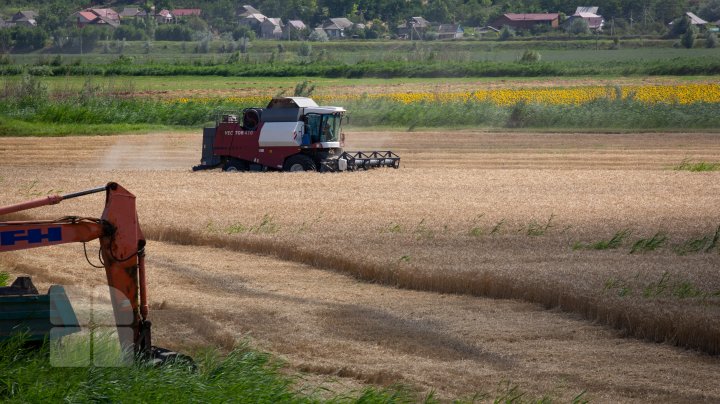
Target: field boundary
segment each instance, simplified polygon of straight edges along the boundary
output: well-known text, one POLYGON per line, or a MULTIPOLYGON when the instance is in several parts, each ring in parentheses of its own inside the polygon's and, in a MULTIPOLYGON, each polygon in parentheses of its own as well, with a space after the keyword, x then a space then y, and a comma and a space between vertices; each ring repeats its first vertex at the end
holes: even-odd
POLYGON ((325 256, 321 252, 298 248, 291 244, 275 240, 223 237, 199 234, 188 229, 169 227, 149 227, 144 232, 148 239, 180 245, 202 246, 227 249, 240 252, 263 255, 350 275, 359 280, 412 290, 468 295, 488 298, 521 300, 541 305, 547 309, 555 309, 579 315, 586 320, 605 325, 620 331, 620 336, 630 336, 652 342, 660 342, 697 350, 712 355, 720 355, 720 329, 708 327, 702 316, 682 312, 665 312, 662 317, 640 307, 559 290, 556 286, 540 286, 521 280, 488 273, 460 274, 450 277, 445 274, 422 274, 404 269, 395 264, 360 263, 340 256, 325 256))

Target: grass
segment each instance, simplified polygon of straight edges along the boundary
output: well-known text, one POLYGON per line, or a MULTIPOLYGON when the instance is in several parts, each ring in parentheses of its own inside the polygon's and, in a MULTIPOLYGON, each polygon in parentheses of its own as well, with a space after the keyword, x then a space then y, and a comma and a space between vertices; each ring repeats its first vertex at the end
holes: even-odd
POLYGON ((0 287, 7 286, 9 280, 9 276, 11 276, 6 272, 0 272, 0 287))
POLYGON ((574 250, 583 249, 606 250, 609 249, 617 249, 622 245, 624 241, 632 232, 628 229, 624 229, 617 232, 609 239, 605 240, 601 240, 594 243, 587 244, 580 242, 575 243, 573 247, 574 250))
POLYGON ((653 251, 663 246, 669 239, 665 233, 661 231, 656 233, 650 238, 642 238, 636 241, 631 248, 630 254, 638 253, 644 253, 648 252, 653 251))
MULTIPOLYGON (((210 349, 196 356, 197 372, 180 363, 154 367, 138 363, 125 367, 97 367, 93 366, 73 368, 51 366, 47 344, 40 351, 23 348, 21 337, 0 344, 0 398, 5 402, 162 402, 245 402, 264 403, 287 402, 318 402, 314 391, 296 391, 294 378, 283 374, 281 364, 267 354, 252 350, 245 346, 238 347, 225 356, 210 349)), ((369 388, 351 395, 331 397, 330 402, 415 402, 415 397, 400 390, 381 390, 369 388)))
POLYGON ((695 162, 688 158, 683 160, 682 162, 674 166, 673 169, 677 171, 703 172, 720 171, 720 162, 707 162, 703 161, 695 162))

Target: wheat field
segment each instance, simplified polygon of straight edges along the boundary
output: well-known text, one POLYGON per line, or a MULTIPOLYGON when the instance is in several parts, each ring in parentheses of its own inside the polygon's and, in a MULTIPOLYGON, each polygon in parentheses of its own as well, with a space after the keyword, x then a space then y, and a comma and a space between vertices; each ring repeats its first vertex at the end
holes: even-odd
MULTIPOLYGON (((317 174, 189 172, 199 159, 200 134, 162 133, 140 136, 0 139, 0 196, 4 205, 57 192, 69 192, 117 181, 137 195, 140 219, 149 242, 150 289, 158 344, 184 349, 210 344, 226 348, 242 337, 288 360, 290 367, 311 374, 334 376, 348 385, 405 383, 420 391, 435 390, 440 397, 468 397, 477 392, 493 392, 507 380, 534 394, 570 399, 582 391, 596 401, 691 401, 720 399, 715 381, 720 365, 714 354, 720 353, 720 246, 712 243, 720 222, 720 172, 691 172, 672 169, 684 160, 720 162, 720 143, 714 133, 585 134, 454 132, 367 132, 348 133, 349 149, 391 149, 403 156, 402 169, 338 174, 317 174)), ((2 255, 0 266, 14 274, 31 273, 40 284, 102 282, 102 276, 85 265, 81 246, 64 247, 2 255)), ((52 218, 70 214, 97 216, 102 211, 102 196, 96 195, 37 210, 34 217, 52 218)))

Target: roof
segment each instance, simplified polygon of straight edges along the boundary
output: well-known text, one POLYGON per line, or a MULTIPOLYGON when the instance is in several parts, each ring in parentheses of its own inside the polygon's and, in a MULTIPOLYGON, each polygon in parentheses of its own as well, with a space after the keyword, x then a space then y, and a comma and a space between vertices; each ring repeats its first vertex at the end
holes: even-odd
POLYGON ((238 16, 242 17, 247 16, 251 14, 261 14, 260 11, 249 5, 244 5, 239 8, 238 12, 238 16))
POLYGON ((157 15, 167 18, 172 18, 172 15, 169 10, 165 9, 162 9, 157 15))
POLYGON ((282 27, 283 25, 281 18, 267 18, 262 22, 264 23, 268 22, 272 24, 273 26, 282 27))
POLYGON ((455 24, 441 24, 438 28, 438 33, 455 33, 462 29, 459 25, 455 24))
POLYGON ((707 24, 707 22, 691 12, 686 12, 685 15, 689 17, 692 25, 703 25, 707 24))
POLYGON ((202 11, 203 10, 195 8, 193 9, 176 9, 172 10, 172 14, 175 16, 188 16, 192 15, 199 16, 201 15, 202 11))
POLYGON ((330 18, 328 22, 326 22, 323 26, 324 29, 338 29, 343 30, 347 28, 351 27, 355 24, 347 18, 330 18))
POLYGON ((81 11, 77 13, 79 17, 82 17, 85 21, 86 22, 90 22, 94 21, 99 18, 98 16, 90 11, 81 11))
POLYGON ((248 20, 255 20, 259 22, 260 22, 264 21, 267 17, 264 15, 260 13, 252 13, 254 14, 249 14, 245 16, 245 19, 248 20))
POLYGON ((20 11, 13 15, 11 21, 15 22, 22 21, 28 21, 35 20, 35 19, 38 15, 38 13, 34 11, 30 10, 25 10, 27 11, 20 11))
POLYGON ((602 17, 596 14, 587 12, 580 12, 582 13, 577 13, 570 17, 580 17, 585 19, 594 18, 602 18, 602 17))
POLYGON ((102 18, 103 17, 116 20, 119 19, 119 15, 115 10, 108 8, 92 8, 87 10, 90 11, 97 15, 97 16, 102 18))
POLYGON ((415 27, 420 28, 424 28, 430 26, 430 22, 420 16, 416 17, 412 17, 411 20, 415 23, 415 27))
POLYGON ((287 25, 290 27, 301 30, 306 28, 306 26, 303 21, 299 20, 289 20, 287 25))
POLYGON ((576 10, 575 15, 577 15, 581 13, 586 13, 597 14, 599 9, 599 7, 577 7, 576 10))
POLYGON ((284 97, 280 98, 275 98, 271 100, 267 107, 267 108, 280 107, 296 107, 303 108, 314 107, 318 107, 314 100, 306 97, 284 97))
POLYGON ((128 17, 145 16, 147 15, 146 11, 141 9, 137 7, 125 7, 119 14, 120 17, 128 17))
POLYGON ((503 15, 511 21, 552 21, 559 18, 559 13, 529 13, 521 14, 511 13, 507 13, 503 15))

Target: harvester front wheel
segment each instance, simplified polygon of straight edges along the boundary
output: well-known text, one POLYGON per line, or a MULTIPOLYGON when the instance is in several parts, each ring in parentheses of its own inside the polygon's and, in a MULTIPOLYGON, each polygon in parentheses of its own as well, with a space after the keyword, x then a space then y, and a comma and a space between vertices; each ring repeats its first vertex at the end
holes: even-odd
POLYGON ((249 166, 247 162, 240 160, 236 159, 232 159, 228 161, 223 165, 223 171, 229 172, 246 171, 248 170, 249 166))
POLYGON ((310 157, 303 155, 295 155, 288 158, 285 162, 283 169, 288 172, 316 171, 316 167, 314 162, 310 157))

